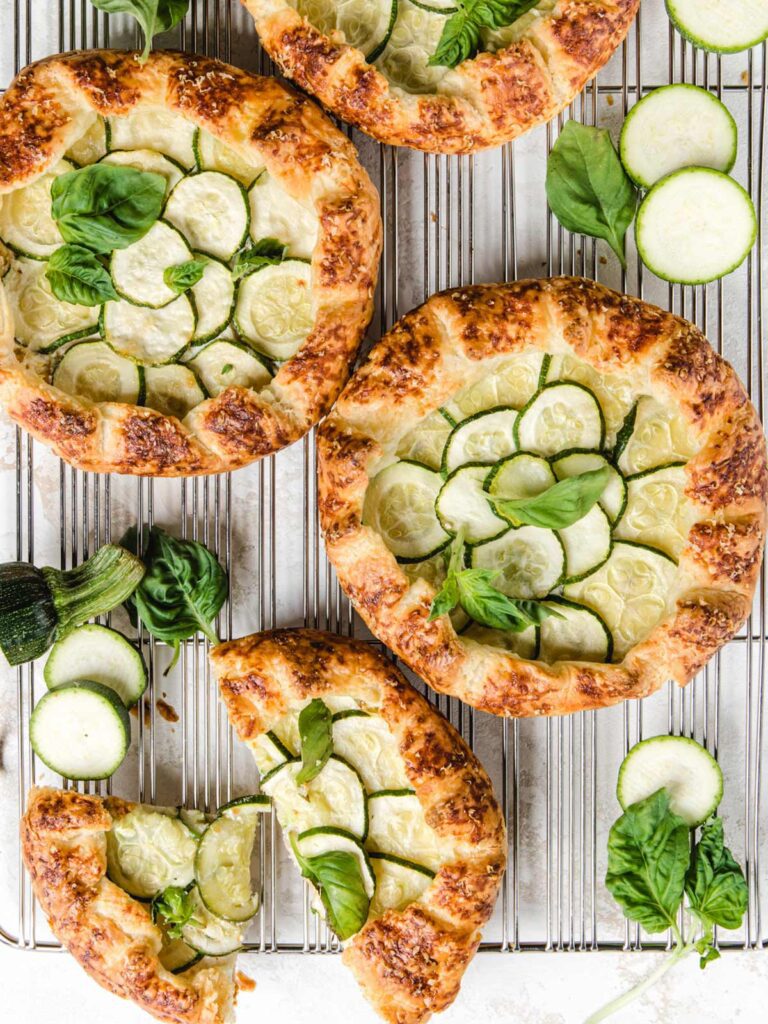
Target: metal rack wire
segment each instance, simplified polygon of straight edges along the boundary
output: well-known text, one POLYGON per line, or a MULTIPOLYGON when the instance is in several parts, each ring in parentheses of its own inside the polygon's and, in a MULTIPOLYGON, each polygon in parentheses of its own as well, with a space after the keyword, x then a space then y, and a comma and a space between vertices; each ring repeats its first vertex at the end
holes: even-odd
MULTIPOLYGON (((690 288, 663 285, 645 272, 631 250, 626 273, 593 240, 567 234, 547 211, 543 182, 546 156, 567 117, 615 127, 635 100, 653 86, 683 80, 705 86, 727 101, 742 129, 737 175, 752 194, 761 227, 765 228, 765 173, 768 91, 766 46, 724 60, 695 51, 668 27, 661 0, 645 0, 637 21, 612 61, 558 119, 497 150, 472 157, 431 156, 378 146, 355 131, 349 131, 381 195, 385 242, 371 339, 436 289, 466 283, 561 273, 583 274, 656 302, 695 321, 740 372, 761 415, 766 401, 762 345, 765 285, 762 238, 741 271, 713 286, 690 288)), ((652 948, 612 905, 602 885, 607 827, 617 811, 611 794, 620 758, 638 737, 666 731, 695 736, 721 758, 728 788, 723 807, 736 855, 746 866, 752 901, 744 928, 719 937, 722 949, 760 949, 768 943, 768 841, 761 820, 767 760, 764 717, 767 585, 762 575, 753 616, 740 636, 684 691, 672 688, 641 703, 549 721, 499 721, 442 696, 428 695, 474 746, 493 778, 509 824, 510 865, 501 899, 482 948, 495 951, 624 949, 652 948)), ((70 469, 17 429, 15 443, 15 546, 2 557, 72 566, 133 522, 160 522, 211 546, 233 577, 233 593, 217 627, 223 637, 283 624, 304 624, 367 637, 325 560, 317 514, 313 438, 235 475, 187 481, 153 481, 89 474, 70 469)), ((97 789, 144 800, 209 808, 257 784, 255 768, 234 739, 210 680, 204 640, 188 641, 176 670, 164 678, 169 652, 147 636, 140 636, 152 679, 135 719, 132 754, 113 780, 97 789)), ((79 46, 135 44, 134 31, 123 18, 101 15, 84 0, 37 3, 7 0, 0 4, 0 69, 3 81, 38 56, 79 46)), ((249 935, 250 951, 333 951, 337 946, 310 911, 306 894, 284 860, 274 820, 260 834, 263 904, 249 935)), ((271 73, 247 16, 234 0, 192 0, 189 17, 167 44, 216 55, 253 70, 271 73)), ((15 735, 5 747, 17 794, 0 827, 1 849, 16 848, 16 826, 29 786, 51 776, 33 756, 28 735, 29 713, 45 689, 37 665, 17 670, 15 735)), ((38 912, 19 859, 15 859, 0 904, 0 940, 23 950, 59 950, 38 912)), ((10 504, 12 467, 2 478, 10 504)))

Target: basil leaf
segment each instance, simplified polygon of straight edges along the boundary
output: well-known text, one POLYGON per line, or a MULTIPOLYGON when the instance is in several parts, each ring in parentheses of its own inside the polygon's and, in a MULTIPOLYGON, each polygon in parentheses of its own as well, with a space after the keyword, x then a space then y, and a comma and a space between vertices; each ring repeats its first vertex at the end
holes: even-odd
POLYGON ((268 265, 278 264, 286 258, 287 245, 274 238, 269 237, 260 240, 248 248, 240 251, 235 257, 232 272, 233 279, 238 280, 242 277, 250 274, 268 265))
POLYGON ((432 66, 438 65, 453 67, 476 55, 481 46, 481 29, 486 28, 501 28, 511 24, 538 4, 541 0, 458 0, 458 9, 446 22, 435 52, 428 62, 432 66))
POLYGON ((690 830, 684 821, 669 809, 669 796, 663 788, 650 796, 630 806, 611 828, 608 843, 608 863, 606 886, 629 919, 637 922, 650 934, 675 926, 677 912, 682 900, 686 876, 690 859, 690 830))
POLYGON ((137 170, 133 168, 106 164, 95 164, 55 177, 51 188, 52 214, 65 241, 83 246, 97 253, 107 253, 124 248, 143 237, 160 215, 167 185, 166 180, 162 175, 137 170))
POLYGON ((603 467, 561 480, 538 495, 530 498, 508 499, 499 496, 489 497, 488 501, 516 525, 525 524, 550 529, 563 529, 582 519, 599 499, 610 479, 611 467, 603 467))
POLYGON ((431 605, 428 621, 432 621, 453 610, 459 602, 459 595, 457 579, 455 575, 449 574, 436 594, 431 605))
POLYGON ((157 924, 158 918, 162 918, 165 925, 165 930, 169 938, 181 938, 182 929, 192 918, 194 910, 194 904, 188 892, 183 888, 176 886, 169 886, 153 899, 150 906, 151 920, 157 924))
POLYGON ((119 298, 108 271, 90 250, 78 245, 69 244, 59 247, 49 258, 45 272, 54 295, 61 301, 84 306, 98 306, 109 300, 119 298))
POLYGON ((637 415, 638 405, 636 401, 627 414, 617 435, 612 455, 613 461, 617 463, 621 455, 625 449, 634 430, 637 415))
POLYGON ((562 225, 570 231, 604 239, 609 243, 621 262, 622 267, 626 269, 625 234, 635 214, 637 193, 622 165, 607 131, 569 120, 565 125, 548 158, 546 177, 546 193, 550 208, 562 225))
POLYGON ((716 818, 704 824, 694 849, 689 871, 686 878, 685 887, 691 910, 706 924, 715 924, 728 929, 734 929, 740 926, 748 904, 749 892, 742 870, 724 843, 722 819, 716 818))
POLYGON ((298 722, 301 745, 302 767, 295 778, 299 785, 309 782, 319 774, 333 752, 332 733, 332 715, 326 704, 320 698, 315 698, 300 711, 298 722))
POLYGON ((163 275, 164 284, 180 295, 199 282, 204 273, 207 261, 200 258, 194 258, 181 263, 165 268, 163 275))
POLYGON ((153 636, 175 646, 175 655, 170 667, 175 664, 179 651, 179 642, 200 630, 215 644, 219 642, 212 624, 227 596, 228 588, 227 575, 214 556, 204 545, 189 539, 175 539, 158 526, 144 527, 144 536, 147 540, 144 552, 140 555, 146 567, 146 573, 133 596, 138 617, 153 636))
POLYGON ((144 37, 144 47, 139 59, 140 63, 144 63, 148 57, 153 37, 174 27, 186 14, 190 0, 91 0, 95 8, 111 13, 129 13, 140 23, 144 37))
POLYGON ((346 851, 336 851, 305 858, 299 851, 295 838, 292 834, 290 839, 294 855, 303 876, 317 887, 328 917, 328 923, 340 940, 349 938, 359 931, 367 920, 370 902, 366 893, 358 858, 346 851))

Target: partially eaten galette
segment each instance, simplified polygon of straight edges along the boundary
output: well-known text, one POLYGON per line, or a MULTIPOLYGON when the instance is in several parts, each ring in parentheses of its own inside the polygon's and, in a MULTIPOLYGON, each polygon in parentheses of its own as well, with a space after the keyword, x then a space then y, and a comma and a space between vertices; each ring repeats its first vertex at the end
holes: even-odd
POLYGON ((419 1024, 452 1002, 494 907, 506 864, 506 838, 502 816, 485 771, 453 727, 410 686, 395 666, 367 644, 309 630, 276 630, 221 644, 211 652, 211 662, 233 726, 252 752, 262 775, 262 791, 271 798, 290 856, 316 892, 315 906, 344 945, 343 959, 378 1012, 393 1024, 419 1024))
POLYGON ((0 394, 10 415, 73 464, 88 470, 189 476, 233 468, 281 448, 307 431, 327 409, 342 385, 371 311, 380 243, 377 197, 350 144, 311 103, 276 83, 202 57, 157 53, 142 67, 130 54, 97 51, 53 57, 24 70, 0 102, 0 394))

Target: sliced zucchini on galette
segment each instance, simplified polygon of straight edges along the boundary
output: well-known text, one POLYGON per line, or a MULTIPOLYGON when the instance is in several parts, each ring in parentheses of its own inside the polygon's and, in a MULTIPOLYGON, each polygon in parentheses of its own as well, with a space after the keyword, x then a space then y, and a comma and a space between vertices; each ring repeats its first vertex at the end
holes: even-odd
POLYGON ((504 822, 485 771, 454 728, 409 685, 395 666, 365 643, 306 629, 268 631, 222 644, 211 650, 211 662, 231 723, 252 752, 261 775, 262 792, 271 797, 289 856, 316 892, 313 905, 345 947, 342 958, 379 1014, 392 1024, 420 1024, 455 1000, 464 971, 480 943, 480 931, 491 916, 507 860, 504 822))
POLYGON ((22 854, 38 901, 53 932, 86 971, 106 989, 132 1001, 162 1021, 196 1024, 227 1024, 234 1019, 236 955, 243 942, 248 923, 259 908, 259 896, 252 886, 251 858, 261 814, 270 807, 264 795, 240 797, 208 817, 201 812, 158 807, 49 788, 32 789, 21 825, 22 854))
POLYGON ((349 141, 315 108, 281 85, 203 57, 155 52, 143 67, 128 53, 93 51, 49 58, 22 72, 0 102, 0 128, 9 156, 0 169, 0 251, 8 255, 0 273, 0 397, 11 417, 80 469, 165 476, 209 473, 235 468, 290 444, 318 421, 337 395, 371 313, 381 237, 378 198, 349 141))
POLYGON ((316 97, 332 112, 385 143, 444 153, 467 152, 507 142, 562 110, 610 58, 625 36, 638 9, 640 0, 581 0, 577 3, 536 0, 482 4, 456 3, 451 0, 244 0, 266 50, 287 76, 316 97))
POLYGON ((455 290, 437 295, 397 324, 354 375, 318 435, 320 509, 328 553, 342 585, 373 632, 435 688, 492 713, 515 716, 568 713, 646 695, 671 678, 684 685, 744 623, 756 583, 765 533, 766 451, 759 420, 736 376, 691 323, 587 280, 561 278, 455 290), (413 355, 406 368, 396 357, 406 343, 413 355))

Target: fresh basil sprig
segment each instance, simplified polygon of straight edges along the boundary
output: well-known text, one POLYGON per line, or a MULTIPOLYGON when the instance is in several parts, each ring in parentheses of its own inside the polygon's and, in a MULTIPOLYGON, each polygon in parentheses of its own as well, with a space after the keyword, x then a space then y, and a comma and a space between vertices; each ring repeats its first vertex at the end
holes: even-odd
POLYGON ((143 64, 148 58, 154 36, 171 29, 183 19, 189 6, 189 0, 90 0, 96 8, 111 13, 126 13, 132 15, 140 24, 144 37, 144 48, 138 60, 143 64))
POLYGON ((448 613, 458 605, 475 621, 490 628, 515 632, 521 632, 551 616, 558 618, 564 617, 552 607, 537 601, 511 599, 492 586, 492 580, 499 574, 493 570, 464 568, 464 532, 462 527, 456 536, 447 568, 446 578, 433 600, 428 622, 448 613))
POLYGON ((517 19, 536 6, 539 0, 457 0, 458 9, 445 23, 436 51, 428 61, 429 65, 455 67, 464 61, 475 56, 480 48, 482 29, 497 29, 513 24, 517 19))
POLYGON ((115 289, 108 271, 91 251, 79 245, 67 244, 55 250, 48 260, 45 272, 53 293, 59 300, 84 306, 96 306, 119 297, 115 289))
POLYGON ((219 642, 213 628, 213 622, 227 597, 228 589, 227 575, 213 554, 203 545, 193 540, 174 538, 159 526, 144 526, 144 550, 138 551, 136 527, 131 527, 122 539, 123 546, 139 555, 146 568, 141 587, 137 588, 127 606, 133 622, 138 617, 153 636, 172 645, 175 653, 168 672, 179 657, 180 642, 200 630, 214 645, 219 642))
POLYGON ((569 119, 561 132, 548 158, 546 177, 546 192, 549 205, 559 222, 569 231, 604 239, 608 242, 620 260, 622 267, 626 268, 625 243, 626 232, 634 216, 637 203, 637 192, 623 167, 607 130, 585 125, 569 119))
POLYGON ((155 897, 151 902, 150 911, 152 921, 157 923, 161 917, 167 936, 172 939, 181 938, 183 926, 193 920, 194 904, 190 894, 183 888, 176 886, 169 886, 155 897))
POLYGON ((167 188, 167 181, 162 175, 137 170, 133 168, 106 164, 95 164, 57 176, 54 180, 51 189, 52 204, 51 212, 65 241, 82 246, 96 253, 107 253, 126 247, 142 238, 159 217, 167 188))
POLYGON ((347 851, 334 851, 305 858, 299 851, 295 836, 291 834, 290 839, 293 852, 302 874, 317 888, 328 918, 328 924, 341 941, 355 935, 365 923, 368 916, 370 901, 366 892, 358 858, 347 851))
POLYGON ((596 470, 589 471, 559 481, 538 495, 528 498, 506 499, 501 496, 489 496, 488 501, 515 526, 526 524, 548 529, 563 529, 582 519, 600 498, 611 476, 611 467, 604 466, 596 470))
POLYGON ((692 840, 695 832, 670 807, 669 794, 662 789, 630 806, 613 825, 609 834, 606 885, 628 919, 637 922, 651 934, 671 929, 676 944, 665 962, 651 976, 592 1015, 585 1024, 597 1024, 622 1008, 648 988, 649 980, 656 980, 683 958, 694 952, 698 952, 702 969, 720 956, 713 945, 713 929, 715 925, 731 929, 739 927, 748 904, 748 888, 741 869, 724 843, 722 819, 711 819, 702 826, 698 841, 692 840), (685 912, 689 933, 685 938, 677 923, 681 907, 685 912))
POLYGON ((302 785, 314 779, 320 772, 333 752, 332 733, 332 716, 329 708, 321 699, 315 698, 301 710, 298 720, 301 747, 302 767, 296 777, 296 783, 302 785))
POLYGON ((233 264, 232 275, 233 279, 237 280, 269 265, 279 264, 286 258, 287 246, 275 238, 267 237, 260 240, 253 245, 237 253, 233 264))
POLYGON ((165 268, 163 274, 164 283, 176 293, 181 294, 189 289, 199 282, 204 273, 207 261, 199 256, 181 263, 165 268))

